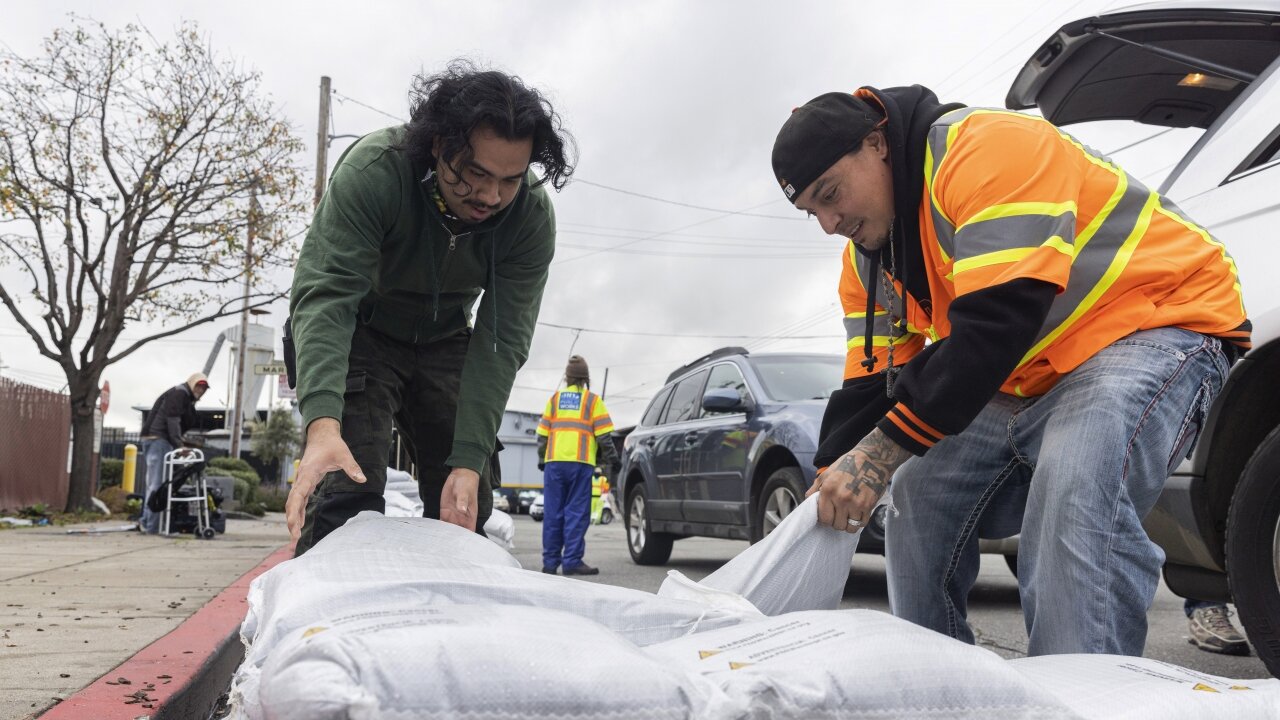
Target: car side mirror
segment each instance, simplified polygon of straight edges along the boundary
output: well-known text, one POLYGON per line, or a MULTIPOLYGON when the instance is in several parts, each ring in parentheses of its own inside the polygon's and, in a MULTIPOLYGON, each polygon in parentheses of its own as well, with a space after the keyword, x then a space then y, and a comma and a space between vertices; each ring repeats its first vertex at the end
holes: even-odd
POLYGON ((748 405, 741 397, 737 391, 727 388, 714 388, 705 392, 702 401, 702 406, 705 411, 730 413, 750 411, 748 405))

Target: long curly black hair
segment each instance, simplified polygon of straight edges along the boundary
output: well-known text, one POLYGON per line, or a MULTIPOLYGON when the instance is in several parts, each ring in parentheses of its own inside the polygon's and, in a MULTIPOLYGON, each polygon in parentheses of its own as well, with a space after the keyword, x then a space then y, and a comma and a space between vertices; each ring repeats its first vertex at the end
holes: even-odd
POLYGON ((459 165, 470 159, 473 152, 469 139, 473 130, 484 126, 506 140, 533 138, 531 163, 544 170, 536 186, 548 183, 560 191, 574 172, 576 146, 549 101, 536 90, 525 86, 520 78, 493 70, 482 70, 469 59, 452 60, 439 74, 416 76, 410 93, 411 115, 401 147, 419 167, 434 167, 437 159, 432 151, 435 138, 440 137, 442 155, 456 176, 459 165))

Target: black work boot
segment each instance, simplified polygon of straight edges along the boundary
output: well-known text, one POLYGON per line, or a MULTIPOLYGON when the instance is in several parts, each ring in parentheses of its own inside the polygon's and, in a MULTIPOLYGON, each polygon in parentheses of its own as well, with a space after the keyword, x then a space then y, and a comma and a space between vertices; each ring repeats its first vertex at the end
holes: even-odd
POLYGON ((567 576, 574 575, 599 575, 599 569, 583 563, 574 567, 565 567, 563 570, 563 574, 567 576))

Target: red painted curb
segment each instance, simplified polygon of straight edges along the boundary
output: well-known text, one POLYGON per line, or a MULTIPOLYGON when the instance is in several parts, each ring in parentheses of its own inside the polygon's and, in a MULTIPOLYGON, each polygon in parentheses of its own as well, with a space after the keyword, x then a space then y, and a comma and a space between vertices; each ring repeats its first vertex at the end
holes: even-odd
POLYGON ((294 554, 290 544, 275 551, 254 568, 240 577, 172 631, 141 650, 126 661, 40 716, 41 720, 134 720, 140 716, 156 715, 168 700, 191 685, 207 663, 237 631, 247 611, 247 595, 251 581, 294 554), (118 684, 118 678, 126 678, 130 684, 118 684), (132 700, 142 697, 147 698, 139 703, 132 700))

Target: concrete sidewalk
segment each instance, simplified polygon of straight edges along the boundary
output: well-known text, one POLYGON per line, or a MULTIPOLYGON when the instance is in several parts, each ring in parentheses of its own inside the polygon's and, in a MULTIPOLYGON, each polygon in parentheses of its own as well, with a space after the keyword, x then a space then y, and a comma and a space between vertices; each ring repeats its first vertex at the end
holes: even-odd
POLYGON ((169 538, 125 532, 69 536, 69 529, 120 526, 120 520, 77 526, 0 530, 0 720, 16 720, 34 717, 99 678, 180 624, 231 583, 289 541, 283 514, 270 514, 262 520, 228 520, 227 533, 207 542, 186 535, 169 538))

